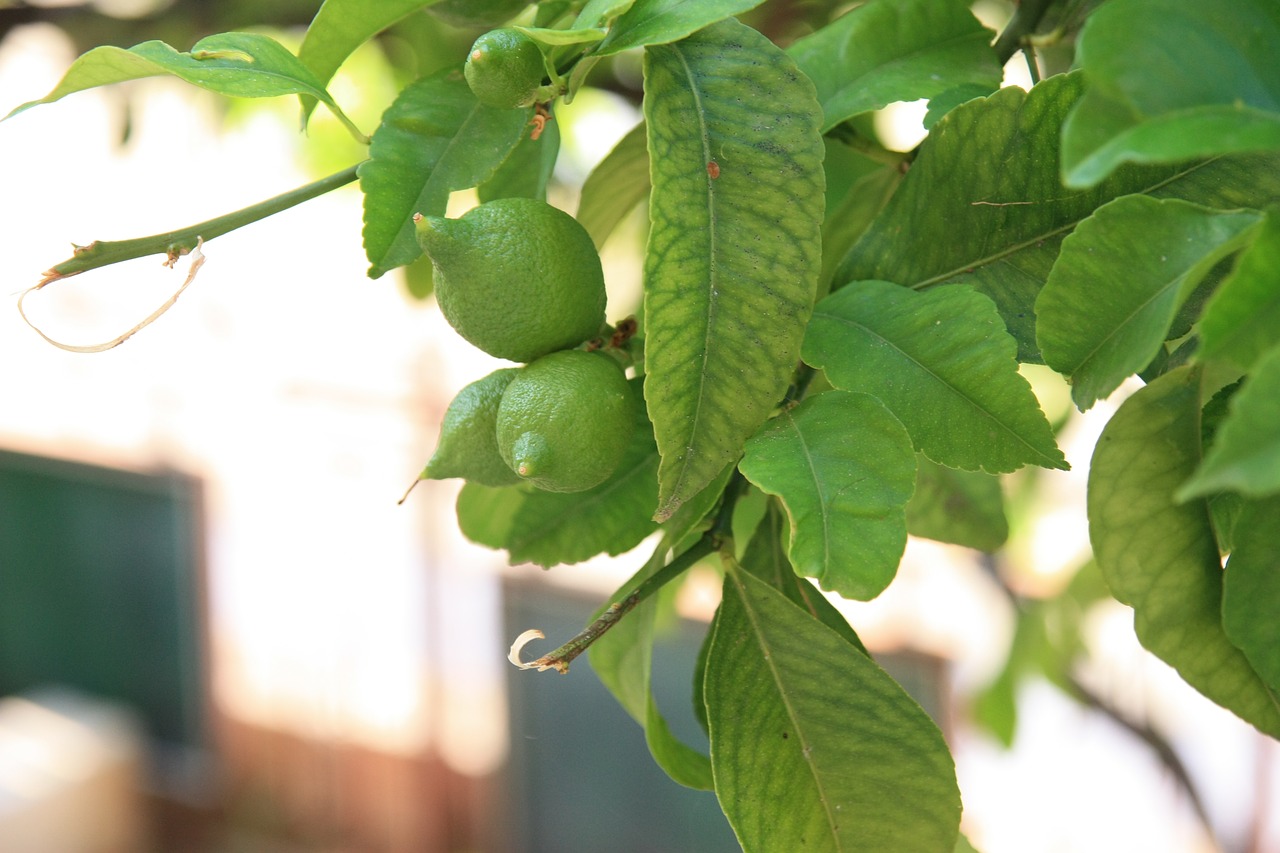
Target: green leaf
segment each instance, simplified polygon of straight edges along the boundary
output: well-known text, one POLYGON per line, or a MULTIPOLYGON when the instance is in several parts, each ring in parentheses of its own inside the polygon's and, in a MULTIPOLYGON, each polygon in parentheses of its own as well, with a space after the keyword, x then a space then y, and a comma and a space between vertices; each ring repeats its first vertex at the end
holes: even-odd
POLYGON ((1280 154, 1242 156, 1180 166, 1126 167, 1088 191, 1065 190, 1058 181, 1059 136, 1062 120, 1081 95, 1084 79, 1077 73, 1047 78, 1028 92, 1010 86, 987 98, 974 99, 953 109, 931 130, 898 192, 837 269, 835 286, 854 280, 879 279, 922 290, 944 283, 969 283, 995 301, 1011 334, 1018 340, 1020 361, 1037 361, 1034 303, 1058 253, 1062 238, 1095 209, 1115 197, 1138 192, 1160 198, 1176 197, 1217 209, 1265 207, 1280 196, 1280 154))
MULTIPOLYGON (((299 49, 298 57, 322 85, 326 85, 346 59, 366 41, 415 11, 432 5, 439 0, 325 0, 309 25, 299 49)), ((303 97, 303 124, 314 108, 315 100, 303 97)))
POLYGON ((1226 637, 1221 620, 1223 574, 1207 506, 1203 501, 1175 502, 1173 492, 1194 470, 1200 459, 1200 390, 1197 370, 1186 367, 1167 373, 1126 400, 1104 429, 1094 452, 1088 480, 1088 515, 1093 553, 1116 599, 1134 608, 1136 633, 1143 646, 1174 667, 1197 690, 1272 736, 1280 736, 1280 709, 1245 657, 1226 637))
POLYGON ((634 4, 636 0, 587 0, 574 23, 574 27, 597 27, 609 24, 620 15, 624 13, 634 4))
POLYGON ((1142 370, 1159 353, 1179 309, 1205 275, 1218 261, 1241 247, 1262 217, 1252 212, 1221 212, 1174 199, 1162 200, 1136 195, 1121 197, 1101 207, 1063 241, 1061 252, 1036 303, 1038 344, 1047 365, 1070 378, 1074 403, 1083 411, 1115 390, 1127 377, 1142 370))
POLYGON ((1246 505, 1239 519, 1237 541, 1225 569, 1223 600, 1223 623, 1228 637, 1241 650, 1270 689, 1274 699, 1280 691, 1280 604, 1280 499, 1272 498, 1265 501, 1253 501, 1246 505))
POLYGON ((824 204, 820 115, 811 85, 778 48, 754 30, 729 19, 674 44, 646 49, 644 106, 652 161, 651 226, 645 262, 646 400, 662 457, 658 517, 661 521, 737 458, 743 445, 781 399, 795 367, 820 268, 820 229, 824 204))
POLYGON ((962 832, 957 838, 955 847, 952 853, 980 853, 971 843, 962 832))
POLYGON ((934 0, 873 0, 857 7, 811 35, 796 41, 787 51, 804 73, 814 80, 824 112, 824 131, 858 114, 882 108, 892 102, 930 98, 963 83, 983 87, 989 92, 999 87, 1003 73, 991 44, 992 34, 977 21, 963 3, 934 0))
MULTIPOLYGON (((712 790, 712 780, 709 759, 674 736, 658 709, 651 690, 652 654, 655 636, 654 625, 659 598, 652 597, 638 605, 609 631, 594 642, 588 652, 592 669, 625 709, 645 729, 646 741, 655 760, 672 779, 685 786, 702 790, 712 790)), ((653 559, 613 595, 611 602, 621 600, 652 574, 663 567, 668 550, 669 537, 656 549, 653 559)))
POLYGON ((201 88, 227 96, 253 98, 303 94, 325 103, 344 124, 355 130, 324 87, 324 82, 318 78, 296 57, 274 39, 261 34, 233 32, 212 35, 197 42, 189 52, 180 52, 162 41, 148 41, 127 49, 111 46, 96 47, 78 58, 51 92, 42 99, 23 104, 9 113, 7 118, 36 105, 50 103, 75 92, 124 81, 155 76, 170 75, 201 88))
POLYGON ((872 396, 833 391, 811 397, 794 409, 786 409, 749 440, 739 468, 745 477, 765 492, 780 497, 791 520, 789 557, 797 574, 815 578, 823 588, 849 598, 869 600, 879 594, 893 578, 905 547, 907 534, 904 508, 914 487, 915 461, 910 439, 900 422, 872 396))
POLYGON ((560 493, 538 490, 526 484, 496 488, 467 483, 458 496, 457 511, 460 530, 473 542, 509 551, 512 564, 530 562, 546 567, 564 563, 576 563, 601 553, 616 555, 633 548, 657 528, 649 517, 656 500, 657 454, 647 424, 638 430, 617 471, 601 485, 582 492, 560 493))
POLYGON ((414 213, 443 216, 452 191, 474 187, 488 179, 522 138, 532 110, 489 108, 478 103, 460 72, 450 68, 406 86, 385 113, 370 145, 370 159, 359 168, 360 183, 364 196, 364 247, 371 266, 368 274, 375 279, 391 269, 408 264, 421 255, 412 220, 414 213))
POLYGON ((480 203, 503 198, 519 197, 536 199, 545 201, 559 151, 561 138, 558 124, 553 121, 546 124, 537 139, 532 138, 533 127, 530 126, 517 145, 489 179, 476 188, 480 203))
POLYGON ((803 350, 806 363, 823 368, 835 387, 876 395, 907 428, 916 447, 935 461, 951 467, 995 473, 1009 472, 1027 463, 1062 469, 1068 467, 1030 385, 1017 370, 1016 347, 989 298, 967 287, 945 287, 921 294, 885 281, 858 282, 825 298, 816 307, 803 350))
POLYGON ((1089 17, 1079 38, 1077 62, 1086 74, 1090 89, 1062 128, 1063 170, 1068 186, 1088 186, 1102 180, 1123 162, 1174 162, 1218 154, 1280 148, 1280 64, 1274 48, 1280 41, 1280 8, 1271 0, 1235 0, 1226 4, 1185 3, 1180 0, 1112 0, 1089 17))
POLYGON ((1280 212, 1273 211, 1268 213, 1251 246, 1241 254, 1233 271, 1206 305, 1200 324, 1201 346, 1198 357, 1202 359, 1224 358, 1241 370, 1247 370, 1269 349, 1277 342, 1277 331, 1280 327, 1280 212))
POLYGON ((602 40, 608 32, 604 28, 592 27, 565 29, 555 29, 536 27, 516 26, 512 28, 525 34, 538 43, 550 46, 567 46, 583 44, 593 44, 602 40))
POLYGON ((732 567, 726 575, 722 602, 707 663, 705 687, 716 793, 744 851, 842 851, 857 850, 932 853, 953 849, 961 808, 952 759, 935 724, 904 690, 867 656, 752 574, 732 567))
POLYGON ((637 47, 667 44, 687 37, 698 31, 758 6, 764 0, 700 0, 694 3, 687 0, 635 0, 614 22, 608 35, 591 54, 596 57, 607 56, 637 47))
POLYGON ((594 169, 583 184, 576 218, 586 229, 599 250, 620 221, 647 196, 650 190, 649 166, 646 126, 642 122, 625 135, 594 169))
POLYGON ((783 528, 786 519, 774 500, 769 500, 766 515, 748 544, 741 562, 741 567, 783 594, 792 602, 820 622, 833 630, 864 654, 870 654, 845 618, 811 582, 796 575, 789 558, 783 528))
MULTIPOLYGON (((886 166, 867 173, 857 180, 828 214, 824 222, 822 239, 823 255, 819 294, 824 295, 830 291, 838 264, 852 246, 862 235, 898 188, 903 178, 903 172, 895 167, 886 166)), ((828 176, 828 202, 831 203, 830 180, 828 176)), ((828 165, 831 160, 831 152, 828 148, 828 165)))
POLYGON ((914 493, 906 508, 907 529, 911 535, 968 547, 992 553, 1006 542, 1009 530, 1004 508, 1003 494, 999 478, 985 473, 964 471, 940 465, 921 455, 917 460, 917 477, 914 493))
POLYGON ((1280 346, 1276 346, 1259 361, 1238 392, 1233 395, 1228 406, 1228 414, 1216 431, 1211 449, 1194 475, 1178 490, 1178 498, 1182 500, 1228 490, 1252 497, 1261 497, 1280 492, 1280 346))
POLYGON ((987 97, 997 91, 999 86, 989 86, 978 84, 964 84, 946 90, 929 100, 927 111, 922 121, 923 127, 927 130, 931 130, 935 124, 953 109, 962 104, 979 97, 987 97))

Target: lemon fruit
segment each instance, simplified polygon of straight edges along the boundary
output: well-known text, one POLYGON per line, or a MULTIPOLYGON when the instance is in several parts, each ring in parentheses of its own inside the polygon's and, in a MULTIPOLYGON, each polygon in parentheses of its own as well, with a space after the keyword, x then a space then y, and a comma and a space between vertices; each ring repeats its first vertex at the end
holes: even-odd
MULTIPOLYGON (((513 28, 501 28, 484 33, 474 42, 464 66, 464 75, 473 93, 481 103, 491 107, 506 109, 530 106, 544 97, 543 80, 548 73, 539 44, 523 33, 513 28)), ((554 92, 553 88, 546 91, 547 98, 554 92)))
POLYGON ((499 451, 496 436, 496 422, 498 409, 503 393, 519 372, 519 368, 502 368, 464 387, 449 404, 442 423, 438 445, 422 474, 422 479, 443 479, 457 477, 487 486, 502 486, 517 483, 520 479, 504 461, 499 451))
POLYGON ((453 26, 461 28, 473 28, 490 27, 506 22, 524 9, 528 4, 527 0, 443 0, 426 8, 429 13, 453 26))
POLYGON ((637 418, 637 402, 619 364, 608 355, 571 350, 549 354, 520 369, 503 394, 498 409, 496 427, 498 449, 506 463, 521 477, 541 489, 558 492, 586 491, 608 479, 617 468, 629 446, 637 418))
POLYGON ((606 296, 600 260, 590 236, 574 218, 547 203, 533 199, 511 198, 482 203, 457 220, 431 216, 415 217, 418 241, 433 263, 436 300, 447 321, 463 338, 493 356, 519 362, 530 362, 546 354, 574 346, 598 334, 603 323, 606 296))

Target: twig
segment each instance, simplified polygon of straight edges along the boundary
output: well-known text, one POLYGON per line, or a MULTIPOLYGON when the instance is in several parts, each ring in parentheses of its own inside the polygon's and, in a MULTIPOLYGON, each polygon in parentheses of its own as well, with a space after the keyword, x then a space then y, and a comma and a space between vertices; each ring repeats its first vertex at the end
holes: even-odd
POLYGON ((1024 42, 1035 30, 1053 0, 1023 0, 1018 5, 1009 23, 993 45, 1001 65, 1005 64, 1014 54, 1024 46, 1024 42))

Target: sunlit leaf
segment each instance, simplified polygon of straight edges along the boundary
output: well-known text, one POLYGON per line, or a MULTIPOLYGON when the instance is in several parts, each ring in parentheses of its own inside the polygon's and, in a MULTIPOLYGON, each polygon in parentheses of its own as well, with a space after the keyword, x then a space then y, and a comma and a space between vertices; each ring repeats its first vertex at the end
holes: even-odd
POLYGON ((932 0, 873 0, 852 9, 830 24, 790 45, 788 53, 815 83, 824 112, 824 131, 857 114, 879 109, 893 102, 929 98, 960 85, 975 85, 989 92, 1000 86, 1001 68, 991 44, 992 36, 961 3, 932 0))
POLYGON ((1164 375, 1126 400, 1104 429, 1093 454, 1088 483, 1088 515, 1094 555, 1116 599, 1133 607, 1137 636, 1144 646, 1169 664, 1197 690, 1272 736, 1280 736, 1280 709, 1242 652, 1227 639, 1221 619, 1223 573, 1207 507, 1199 499, 1177 504, 1172 495, 1201 461, 1199 373, 1185 366, 1164 375))
POLYGON ((743 444, 782 398, 796 364, 819 273, 823 183, 820 113, 811 85, 780 50, 760 34, 734 21, 723 21, 675 44, 648 48, 645 57, 645 108, 651 163, 650 233, 645 265, 645 396, 662 456, 658 518, 665 518, 737 458, 743 444))
POLYGON ((879 594, 894 577, 906 543, 905 505, 914 486, 915 460, 909 437, 899 421, 870 395, 832 391, 811 397, 794 409, 784 410, 749 441, 739 469, 757 487, 782 499, 791 522, 789 557, 798 574, 817 579, 823 588, 850 598, 868 600, 879 594))
POLYGON ((1228 405, 1228 413, 1217 430, 1210 450, 1192 478, 1178 491, 1178 498, 1183 499, 1229 490, 1253 497, 1260 497, 1280 492, 1280 346, 1276 346, 1260 360, 1228 405))
POLYGON ((715 787, 720 803, 746 853, 796 850, 801 839, 806 851, 892 850, 896 853, 935 853, 953 848, 961 810, 952 760, 937 726, 906 692, 860 650, 755 576, 735 567, 726 573, 723 597, 706 666, 705 689, 715 787))
POLYGON ((602 247, 619 222, 649 194, 650 185, 646 127, 641 123, 627 133, 592 171, 583 184, 576 218, 586 228, 598 249, 602 247))
POLYGON ((1205 307, 1200 326, 1201 345, 1200 358, 1226 358, 1242 371, 1247 369, 1280 340, 1280 240, 1280 215, 1272 211, 1266 217, 1251 246, 1242 253, 1234 269, 1205 307))
POLYGON ((411 217, 416 214, 444 216, 451 191, 473 187, 490 178, 521 139, 533 110, 490 108, 478 103, 459 70, 446 70, 406 86, 384 114, 370 147, 370 159, 360 166, 359 177, 364 196, 364 246, 370 265, 369 276, 375 279, 391 269, 410 263, 421 255, 411 217))
POLYGON ((1280 7, 1271 0, 1236 0, 1223 4, 1183 2, 1179 0, 1111 0, 1089 16, 1078 40, 1077 63, 1085 72, 1090 88, 1063 127, 1063 171, 1069 186, 1089 186, 1103 179, 1123 162, 1174 162, 1224 153, 1280 148, 1280 61, 1274 47, 1280 40, 1280 7))
POLYGON ((816 308, 804 345, 805 362, 823 368, 835 387, 870 394, 881 400, 905 425, 916 447, 942 465, 992 473, 1009 472, 1027 463, 1066 469, 1066 463, 1030 386, 1017 370, 1015 346, 990 299, 967 287, 947 287, 921 293, 886 282, 868 281, 853 284, 823 299, 816 308))
POLYGON ((1257 213, 1218 211, 1174 199, 1162 200, 1136 195, 1122 197, 1101 207, 1063 241, 1061 252, 1037 301, 1037 340, 1046 364, 1071 379, 1073 399, 1082 411, 1114 391, 1125 378, 1142 370, 1155 357, 1168 335, 1179 308, 1211 268, 1246 242, 1261 218, 1257 213))
POLYGON ((636 47, 665 44, 682 39, 704 28, 758 6, 764 0, 700 0, 694 3, 687 0, 635 0, 614 22, 607 37, 594 49, 593 55, 599 57, 615 54, 636 47))

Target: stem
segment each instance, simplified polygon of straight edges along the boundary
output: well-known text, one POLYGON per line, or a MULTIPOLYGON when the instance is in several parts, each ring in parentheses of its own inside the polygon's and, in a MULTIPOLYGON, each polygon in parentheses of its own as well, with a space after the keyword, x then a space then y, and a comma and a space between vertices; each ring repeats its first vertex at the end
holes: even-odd
MULTIPOLYGON (((517 663, 522 668, 542 671, 553 668, 562 674, 567 672, 571 662, 638 605, 704 557, 716 551, 719 542, 709 531, 689 548, 665 566, 643 581, 638 587, 625 597, 609 605, 601 615, 581 632, 555 650, 529 663, 517 663)), ((513 662, 519 649, 520 639, 512 649, 513 662)))
POLYGON ((1002 66, 1022 47, 1026 38, 1034 31, 1053 0, 1021 0, 1009 23, 994 44, 994 49, 1002 66))
POLYGON ((1034 45, 1028 42, 1022 51, 1027 65, 1030 78, 1033 85, 1037 84, 1041 81, 1034 45))
POLYGON ((37 287, 42 287, 54 281, 107 265, 160 253, 167 254, 170 263, 191 251, 199 240, 208 241, 248 224, 258 221, 350 183, 356 179, 358 164, 335 174, 234 212, 179 229, 151 236, 117 241, 95 241, 87 246, 76 246, 72 257, 47 270, 37 287))

